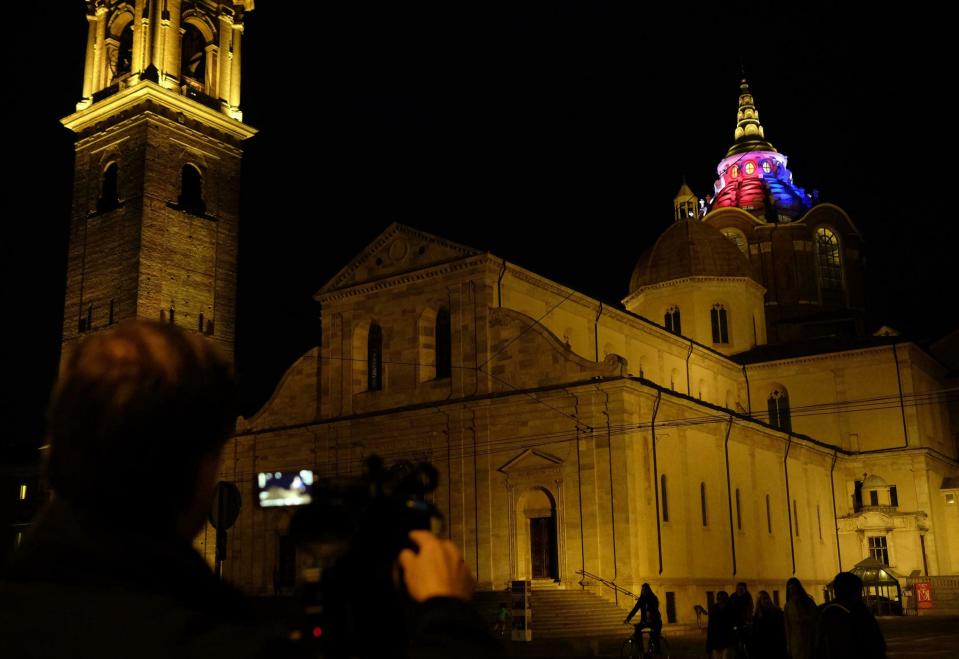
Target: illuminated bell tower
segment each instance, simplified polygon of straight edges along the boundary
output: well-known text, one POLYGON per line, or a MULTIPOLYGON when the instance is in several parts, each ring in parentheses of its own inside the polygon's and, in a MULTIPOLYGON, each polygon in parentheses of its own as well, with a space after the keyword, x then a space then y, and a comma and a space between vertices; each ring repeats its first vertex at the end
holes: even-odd
POLYGON ((256 131, 243 123, 240 108, 241 50, 244 14, 253 9, 253 0, 87 0, 88 33, 82 96, 76 111, 61 122, 76 134, 74 185, 71 214, 61 366, 83 336, 132 317, 161 320, 207 336, 232 360, 234 347, 241 144, 256 131))
POLYGON ((699 200, 689 187, 684 177, 681 187, 674 198, 674 220, 676 221, 700 219, 700 211, 699 200))

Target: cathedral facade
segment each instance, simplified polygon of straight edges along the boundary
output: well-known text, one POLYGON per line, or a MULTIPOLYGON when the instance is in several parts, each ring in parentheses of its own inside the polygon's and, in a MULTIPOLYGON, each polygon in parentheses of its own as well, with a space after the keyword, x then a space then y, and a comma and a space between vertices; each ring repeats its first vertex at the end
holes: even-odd
MULTIPOLYGON (((670 623, 693 620, 693 606, 742 580, 773 592, 797 575, 815 593, 838 572, 872 556, 900 575, 959 575, 959 469, 955 411, 946 403, 949 369, 926 348, 896 335, 864 336, 860 232, 846 213, 798 187, 784 157, 766 139, 749 86, 743 80, 733 145, 719 163, 713 193, 701 202, 684 184, 676 198, 674 222, 638 260, 622 306, 610 306, 493 255, 397 223, 390 226, 315 294, 322 308, 322 338, 287 371, 270 400, 251 418, 241 419, 224 453, 221 478, 238 484, 245 502, 255 502, 255 475, 263 471, 313 469, 319 477, 358 474, 366 456, 431 461, 441 476, 433 501, 445 516, 445 534, 460 546, 482 589, 503 589, 512 579, 542 579, 607 594, 610 583, 635 592, 647 581, 662 598, 670 623)), ((241 19, 253 2, 88 2, 90 27, 83 98, 65 124, 78 134, 64 329, 64 355, 85 335, 128 317, 160 319, 206 335, 233 356, 239 165, 242 141, 255 132, 243 123, 239 103, 241 19)), ((245 505, 231 534, 223 576, 252 594, 268 594, 291 586, 290 512, 245 505)), ((196 542, 212 560, 214 531, 209 527, 196 542)))
MULTIPOLYGON (((248 485, 257 471, 313 467, 321 476, 356 474, 367 455, 431 461, 442 476, 434 500, 446 516, 446 532, 462 549, 482 588, 501 589, 512 579, 544 579, 612 594, 604 582, 638 592, 641 582, 653 584, 674 623, 693 619, 693 606, 740 581, 776 592, 793 575, 818 592, 839 571, 873 556, 901 576, 959 574, 956 423, 944 401, 948 369, 921 347, 897 336, 862 336, 861 235, 846 213, 797 187, 784 156, 765 140, 750 90, 743 80, 734 143, 719 165, 714 194, 701 203, 685 185, 675 199, 675 221, 638 260, 623 306, 614 308, 497 257, 399 224, 390 226, 315 295, 322 306, 323 339, 289 369, 272 398, 256 416, 242 420, 225 459, 223 478, 248 485)), ((228 575, 247 589, 263 592, 281 563, 286 514, 248 509, 238 525, 228 575)))

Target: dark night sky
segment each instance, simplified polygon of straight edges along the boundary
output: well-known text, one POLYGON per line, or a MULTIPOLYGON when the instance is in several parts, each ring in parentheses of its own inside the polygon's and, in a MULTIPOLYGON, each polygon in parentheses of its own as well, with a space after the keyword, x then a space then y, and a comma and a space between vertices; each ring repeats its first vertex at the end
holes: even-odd
MULTIPOLYGON (((245 120, 262 132, 248 144, 244 160, 239 285, 238 366, 247 414, 263 403, 288 364, 319 340, 318 308, 310 296, 393 220, 488 251, 609 302, 622 299, 636 258, 671 221, 671 202, 684 174, 700 196, 710 192, 716 165, 732 141, 741 60, 751 83, 767 137, 789 160, 797 183, 846 209, 865 236, 870 329, 886 323, 918 338, 935 337, 959 324, 951 299, 956 280, 951 263, 957 236, 951 161, 957 138, 942 84, 955 78, 946 59, 948 21, 942 17, 844 13, 825 4, 757 9, 758 2, 704 12, 684 3, 671 16, 599 2, 425 3, 296 3, 261 0, 245 24, 243 94, 245 120)), ((17 3, 15 39, 5 42, 5 207, 0 243, 4 344, 0 443, 35 443, 42 432, 43 408, 58 358, 72 171, 72 136, 58 124, 80 97, 85 26, 82 1, 55 12, 36 3, 17 3)))

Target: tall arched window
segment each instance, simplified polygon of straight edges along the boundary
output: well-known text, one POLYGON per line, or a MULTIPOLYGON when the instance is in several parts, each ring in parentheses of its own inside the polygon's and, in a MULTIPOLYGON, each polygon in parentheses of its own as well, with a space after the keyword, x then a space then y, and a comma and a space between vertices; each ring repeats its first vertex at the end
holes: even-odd
POLYGON ((377 391, 382 390, 382 329, 375 323, 370 326, 368 337, 367 374, 368 379, 367 388, 371 391, 377 391))
POLYGON ((706 489, 705 482, 701 482, 700 486, 701 504, 701 510, 702 524, 705 528, 708 524, 707 504, 706 493, 706 489))
POLYGON ((435 361, 436 365, 436 379, 451 377, 452 357, 450 312, 448 308, 442 307, 437 313, 435 329, 436 353, 435 361))
POLYGON ((118 171, 118 164, 111 161, 103 171, 101 186, 101 194, 98 200, 97 207, 97 211, 103 213, 115 209, 119 206, 118 171))
POLYGON ((671 306, 665 311, 664 324, 665 328, 669 331, 676 334, 681 334, 681 326, 680 311, 677 306, 671 306))
POLYGON ((714 304, 710 313, 712 332, 712 337, 713 343, 720 344, 729 344, 727 312, 723 304, 714 304))
POLYGON ((777 388, 772 391, 769 396, 767 401, 768 405, 769 423, 773 426, 787 432, 791 431, 791 420, 788 396, 785 389, 777 388))
POLYGON ((840 244, 837 235, 828 227, 819 227, 816 231, 816 261, 820 286, 823 291, 839 291, 843 289, 842 262, 840 244))
POLYGON ((669 512, 667 494, 667 489, 666 476, 664 473, 661 477, 661 495, 662 517, 662 521, 667 522, 669 521, 669 512))
POLYGON ((199 169, 194 165, 189 163, 184 165, 181 171, 181 191, 179 199, 179 204, 180 208, 189 212, 200 215, 205 214, 205 203, 203 199, 203 186, 202 175, 199 169))
POLYGON ((133 20, 131 20, 122 30, 119 37, 116 65, 114 77, 118 78, 131 72, 132 64, 133 42, 133 20))
POLYGON ((194 25, 188 23, 183 26, 183 32, 181 48, 181 76, 205 85, 206 40, 198 28, 194 25))

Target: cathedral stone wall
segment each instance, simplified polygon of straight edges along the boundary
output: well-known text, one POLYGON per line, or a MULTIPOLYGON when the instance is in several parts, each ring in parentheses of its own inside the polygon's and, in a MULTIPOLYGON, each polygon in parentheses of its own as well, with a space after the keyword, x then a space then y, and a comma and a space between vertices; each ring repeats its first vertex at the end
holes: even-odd
MULTIPOLYGON (((241 423, 226 452, 220 477, 238 482, 246 502, 232 539, 224 573, 247 591, 269 594, 289 514, 254 506, 256 472, 312 468, 320 476, 360 474, 364 459, 375 452, 388 460, 430 461, 441 478, 432 499, 447 521, 444 533, 459 546, 482 589, 501 589, 513 578, 550 578, 569 588, 581 583, 609 597, 596 576, 635 591, 647 581, 661 597, 673 592, 680 622, 694 621, 693 605, 705 605, 708 594, 747 580, 753 590, 784 591, 787 578, 798 575, 816 596, 842 565, 847 569, 869 554, 870 535, 885 534, 895 570, 950 571, 956 540, 940 484, 956 470, 948 455, 934 457, 918 443, 901 450, 902 408, 898 403, 897 362, 904 393, 936 387, 941 374, 911 345, 888 346, 741 366, 715 351, 641 317, 617 310, 500 260, 394 224, 317 295, 323 306, 323 344, 296 361, 263 411, 241 423), (855 481, 880 473, 899 494, 895 507, 887 486, 882 505, 862 507, 854 501, 855 481), (767 394, 774 385, 786 389, 793 412, 791 433, 766 422, 767 394), (451 376, 436 377, 439 309, 450 311, 451 376), (369 331, 374 323, 382 329, 382 390, 369 390, 369 331), (888 398, 880 410, 843 409, 844 400, 888 398)), ((907 406, 907 427, 919 437, 923 427, 938 428, 907 406)))

